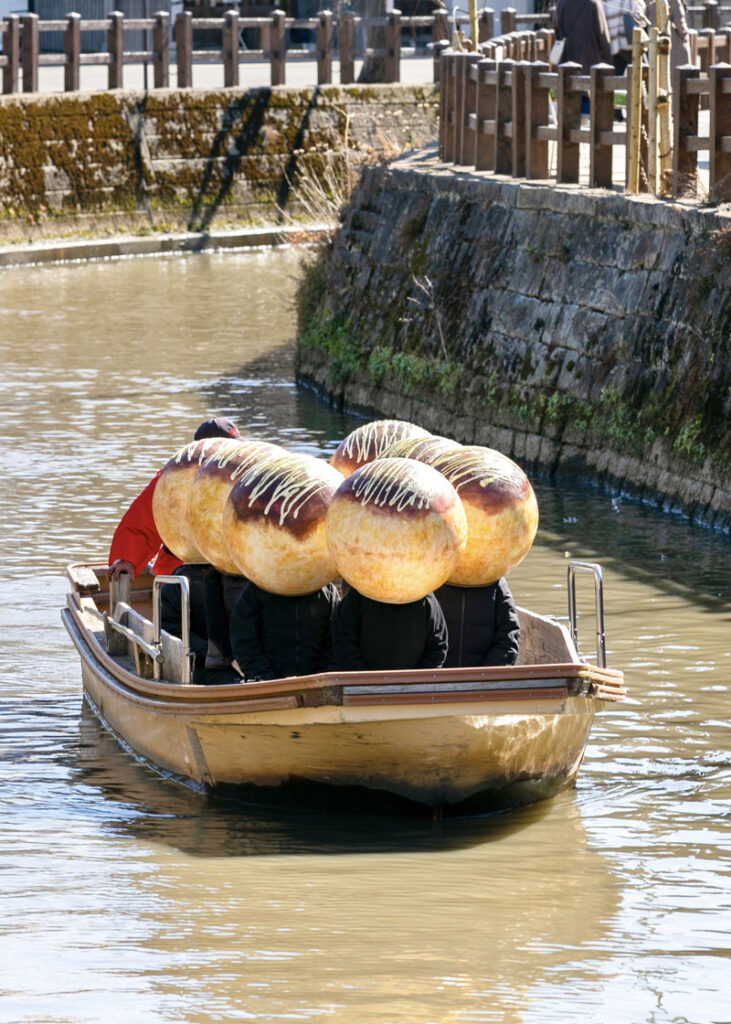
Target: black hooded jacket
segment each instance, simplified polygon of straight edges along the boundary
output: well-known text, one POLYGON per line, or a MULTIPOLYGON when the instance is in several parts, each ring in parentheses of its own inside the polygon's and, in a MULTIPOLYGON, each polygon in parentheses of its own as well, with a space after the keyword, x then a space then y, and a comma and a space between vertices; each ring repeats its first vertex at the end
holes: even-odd
POLYGON ((248 680, 256 679, 267 680, 327 671, 331 666, 330 627, 331 617, 339 599, 336 587, 332 583, 311 594, 300 596, 281 596, 266 591, 249 582, 234 605, 230 621, 230 637, 233 656, 248 680))
POLYGON ((467 588, 446 584, 434 592, 442 608, 448 629, 449 647, 444 667, 510 665, 516 661, 519 649, 520 627, 516 607, 507 582, 502 578, 495 583, 484 587, 467 588))
POLYGON ((333 616, 332 628, 334 669, 344 671, 431 668, 441 667, 446 653, 447 635, 444 617, 433 593, 420 600, 404 604, 389 604, 371 600, 350 587, 333 616))

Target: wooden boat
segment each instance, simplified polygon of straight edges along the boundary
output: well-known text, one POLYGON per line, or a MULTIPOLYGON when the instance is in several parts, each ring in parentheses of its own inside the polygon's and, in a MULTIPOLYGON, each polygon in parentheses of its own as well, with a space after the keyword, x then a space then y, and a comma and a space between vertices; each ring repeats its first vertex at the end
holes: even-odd
MULTIPOLYGON (((103 564, 76 564, 68 567, 70 587, 62 618, 80 656, 85 697, 105 725, 137 755, 162 772, 210 792, 232 787, 276 801, 286 793, 301 802, 316 793, 368 793, 459 813, 510 806, 546 798, 575 783, 595 713, 624 696, 622 672, 581 661, 577 653, 572 571, 578 566, 592 569, 600 584, 600 567, 572 562, 569 591, 572 633, 560 622, 520 608, 521 655, 515 666, 381 672, 338 672, 270 681, 211 686, 190 685, 186 635, 176 639, 159 628, 159 578, 143 574, 122 594, 103 564)), ((603 621, 597 607, 598 661, 603 662, 603 621)))

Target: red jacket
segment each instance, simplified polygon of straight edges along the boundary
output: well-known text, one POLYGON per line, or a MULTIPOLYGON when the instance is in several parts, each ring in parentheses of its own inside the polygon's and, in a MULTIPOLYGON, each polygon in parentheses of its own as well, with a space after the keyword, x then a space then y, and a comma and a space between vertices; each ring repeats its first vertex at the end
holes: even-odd
POLYGON ((145 570, 149 562, 154 558, 154 571, 156 575, 168 575, 183 562, 167 550, 163 545, 154 520, 152 505, 154 489, 161 470, 156 475, 132 503, 122 518, 113 536, 109 556, 110 566, 118 559, 128 561, 133 564, 136 576, 145 570))

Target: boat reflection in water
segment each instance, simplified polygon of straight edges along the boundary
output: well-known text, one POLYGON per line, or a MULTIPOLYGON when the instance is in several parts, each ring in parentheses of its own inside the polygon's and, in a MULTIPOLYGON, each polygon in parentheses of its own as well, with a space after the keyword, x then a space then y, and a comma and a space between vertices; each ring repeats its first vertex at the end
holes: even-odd
POLYGON ((143 841, 163 842, 193 856, 220 857, 309 853, 381 852, 470 846, 514 834, 545 815, 549 804, 545 802, 534 805, 529 812, 513 816, 506 813, 428 821, 423 816, 405 817, 403 802, 384 808, 382 796, 377 803, 378 814, 353 814, 351 794, 337 802, 337 791, 327 789, 330 800, 327 810, 314 811, 311 805, 300 811, 290 806, 275 806, 269 793, 265 804, 251 802, 232 792, 231 796, 203 794, 176 781, 168 780, 124 750, 84 700, 81 711, 78 756, 75 767, 78 783, 98 787, 104 796, 132 808, 134 814, 122 814, 109 823, 143 841))
POLYGON ((358 1021, 376 1022, 388 1006, 389 1018, 398 1024, 460 1019, 471 1006, 484 1012, 486 999, 502 1021, 518 1022, 535 992, 548 990, 569 969, 579 1003, 583 984, 590 993, 614 946, 608 937, 617 915, 622 888, 608 861, 587 842, 575 794, 489 816, 428 821, 397 818, 296 813, 212 800, 161 779, 122 750, 87 708, 82 715, 77 782, 100 789, 108 819, 105 827, 123 844, 119 853, 144 868, 128 875, 126 896, 137 908, 141 951, 147 950, 164 976, 165 964, 185 962, 187 1019, 209 1020, 203 1000, 209 998, 211 971, 226 977, 216 1001, 222 1019, 274 1019, 283 991, 293 994, 303 1015, 328 1012, 337 1022, 354 1019, 343 1012, 343 992, 358 1006, 358 1021), (190 955, 189 929, 201 919, 218 923, 196 931, 195 957, 190 955), (583 968, 575 963, 577 949, 582 949, 583 968), (382 967, 393 951, 389 971, 382 967))

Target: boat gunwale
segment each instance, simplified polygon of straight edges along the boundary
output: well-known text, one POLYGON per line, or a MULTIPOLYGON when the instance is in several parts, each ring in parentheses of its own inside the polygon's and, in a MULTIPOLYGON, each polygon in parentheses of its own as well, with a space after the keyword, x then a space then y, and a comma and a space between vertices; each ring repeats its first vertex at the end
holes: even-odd
MULTIPOLYGON (((413 686, 414 692, 400 703, 418 704, 418 687, 453 685, 454 703, 491 704, 498 701, 523 700, 526 696, 555 702, 557 681, 562 680, 568 695, 603 701, 620 701, 624 696, 622 671, 599 668, 584 662, 460 668, 356 672, 333 672, 268 681, 225 684, 210 686, 143 679, 125 668, 106 651, 97 635, 84 620, 84 614, 70 593, 62 617, 80 655, 86 648, 88 665, 92 671, 104 670, 104 683, 129 699, 160 711, 195 710, 202 713, 275 710, 307 705, 344 703, 344 690, 357 687, 363 692, 371 691, 375 697, 382 687, 403 686, 405 695, 413 686), (473 691, 459 689, 459 683, 483 683, 483 691, 479 696, 473 691), (571 693, 571 681, 585 683, 587 693, 571 693), (68 615, 79 635, 77 640, 69 626, 68 615), (318 691, 325 699, 318 702, 318 691)), ((399 693, 382 696, 382 707, 399 705, 399 693)), ((434 698, 424 693, 423 704, 433 704, 434 698)), ((350 707, 358 702, 347 699, 350 707)))

